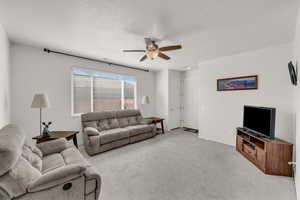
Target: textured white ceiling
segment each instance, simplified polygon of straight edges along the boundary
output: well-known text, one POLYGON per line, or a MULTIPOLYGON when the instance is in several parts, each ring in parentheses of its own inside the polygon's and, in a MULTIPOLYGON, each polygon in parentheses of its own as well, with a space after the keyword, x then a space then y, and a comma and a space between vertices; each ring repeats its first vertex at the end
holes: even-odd
POLYGON ((103 59, 103 58, 125 64, 153 69, 171 68, 178 69, 188 66, 194 67, 200 61, 233 54, 291 41, 293 39, 297 10, 297 0, 174 0, 50 0, 0 0, 0 21, 8 33, 11 40, 17 42, 37 46, 69 51, 82 55, 103 59), (159 45, 182 44, 184 49, 167 53, 172 59, 168 61, 158 59, 141 63, 137 61, 142 57, 144 53, 123 53, 122 49, 145 49, 144 38, 148 36, 160 39, 159 45))

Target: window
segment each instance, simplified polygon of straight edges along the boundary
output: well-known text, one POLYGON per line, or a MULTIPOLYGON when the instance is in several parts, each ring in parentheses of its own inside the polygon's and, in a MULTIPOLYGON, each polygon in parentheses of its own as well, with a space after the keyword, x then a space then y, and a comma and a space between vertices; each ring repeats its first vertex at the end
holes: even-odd
POLYGON ((104 73, 90 70, 86 70, 75 68, 73 68, 72 73, 72 114, 79 114, 89 112, 109 111, 113 110, 126 109, 136 109, 136 79, 133 77, 115 74, 104 73))

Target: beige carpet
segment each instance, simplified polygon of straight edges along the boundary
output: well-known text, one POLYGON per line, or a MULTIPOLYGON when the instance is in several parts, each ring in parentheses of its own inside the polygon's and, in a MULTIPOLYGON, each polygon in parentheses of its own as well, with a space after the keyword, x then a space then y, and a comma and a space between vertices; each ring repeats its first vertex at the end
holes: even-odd
POLYGON ((209 141, 199 139, 195 134, 177 130, 145 141, 130 145, 91 157, 88 157, 89 162, 96 167, 102 177, 103 181, 101 196, 100 200, 296 200, 293 178, 265 175, 234 150, 233 147, 209 141))

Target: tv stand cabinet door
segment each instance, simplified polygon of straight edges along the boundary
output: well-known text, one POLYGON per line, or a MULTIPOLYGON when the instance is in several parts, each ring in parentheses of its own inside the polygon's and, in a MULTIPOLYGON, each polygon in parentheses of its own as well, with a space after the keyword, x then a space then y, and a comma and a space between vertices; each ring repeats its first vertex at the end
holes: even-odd
POLYGON ((240 151, 242 151, 243 147, 243 138, 241 136, 237 135, 236 140, 236 149, 240 151))
POLYGON ((262 170, 265 172, 266 166, 266 153, 263 149, 257 148, 256 147, 257 157, 257 164, 261 169, 262 170))

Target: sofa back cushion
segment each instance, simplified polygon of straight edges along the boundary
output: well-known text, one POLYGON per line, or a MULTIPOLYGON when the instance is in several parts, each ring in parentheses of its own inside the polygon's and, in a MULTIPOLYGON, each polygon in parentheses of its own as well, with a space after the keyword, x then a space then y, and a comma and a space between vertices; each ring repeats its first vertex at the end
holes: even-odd
POLYGON ((83 129, 87 127, 92 127, 98 129, 98 131, 106 130, 119 127, 119 124, 117 120, 114 119, 116 118, 115 111, 111 111, 111 112, 106 111, 104 112, 94 112, 83 114, 81 115, 82 127, 83 129))
POLYGON ((100 131, 112 129, 117 128, 119 128, 119 123, 117 119, 115 118, 112 118, 108 119, 103 119, 99 120, 98 125, 98 130, 100 131))
POLYGON ((142 118, 141 114, 139 110, 121 110, 116 112, 116 116, 119 122, 120 126, 121 127, 125 127, 139 124, 141 122, 142 118))
POLYGON ((12 169, 19 159, 22 153, 25 139, 25 133, 19 128, 15 125, 10 124, 6 126, 0 130, 0 156, 1 160, 0 165, 0 176, 4 174, 11 169, 12 169))
POLYGON ((29 146, 30 145, 24 145, 23 148, 22 157, 26 159, 33 167, 40 171, 42 170, 42 154, 40 150, 38 148, 29 146))

